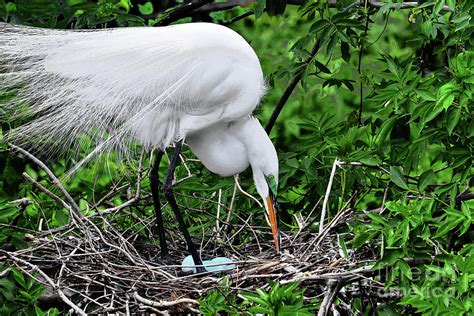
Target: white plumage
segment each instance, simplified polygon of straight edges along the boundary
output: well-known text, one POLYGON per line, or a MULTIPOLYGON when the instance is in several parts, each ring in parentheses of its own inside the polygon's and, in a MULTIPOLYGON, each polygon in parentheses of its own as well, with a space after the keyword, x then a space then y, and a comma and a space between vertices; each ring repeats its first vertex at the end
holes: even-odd
POLYGON ((0 26, 0 58, 9 71, 2 75, 1 87, 25 84, 17 100, 32 105, 31 110, 35 113, 42 113, 41 118, 18 129, 14 135, 25 141, 32 137, 41 142, 48 141, 50 145, 70 147, 77 136, 87 132, 92 138, 105 131, 113 135, 112 144, 119 144, 136 136, 144 146, 165 148, 174 140, 219 121, 229 122, 250 115, 264 93, 264 81, 257 57, 250 47, 240 35, 222 26, 204 23, 196 23, 157 28, 124 28, 87 31, 70 31, 15 27, 4 24, 0 26))
POLYGON ((30 144, 43 152, 74 147, 84 134, 104 148, 126 147, 135 139, 148 148, 166 148, 174 141, 184 139, 208 169, 218 174, 227 176, 241 172, 251 164, 257 189, 269 211, 274 208, 269 203, 270 189, 276 190, 278 179, 278 161, 275 149, 259 122, 250 116, 265 92, 264 80, 260 64, 254 51, 240 35, 226 27, 205 23, 194 23, 155 28, 124 28, 80 31, 41 29, 0 24, 0 89, 19 87, 15 99, 1 106, 7 107, 7 111, 19 119, 26 114, 31 120, 8 134, 18 144, 30 144), (26 112, 18 108, 21 103, 30 107, 26 112))

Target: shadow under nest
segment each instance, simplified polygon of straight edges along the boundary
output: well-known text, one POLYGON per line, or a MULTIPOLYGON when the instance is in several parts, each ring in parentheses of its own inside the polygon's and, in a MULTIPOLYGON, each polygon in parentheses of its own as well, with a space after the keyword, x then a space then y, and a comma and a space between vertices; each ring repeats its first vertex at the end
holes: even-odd
MULTIPOLYGON (((261 228, 244 223, 235 230, 251 229, 254 234, 244 248, 234 249, 232 245, 224 241, 228 237, 225 233, 213 234, 211 238, 202 242, 203 257, 224 256, 232 259, 237 268, 225 273, 183 274, 180 264, 182 259, 188 255, 182 236, 176 230, 166 230, 169 237, 169 257, 165 259, 159 258, 159 247, 139 239, 137 232, 118 232, 104 215, 80 218, 71 211, 73 221, 69 225, 40 232, 35 235, 28 235, 32 242, 29 248, 11 252, 2 251, 13 264, 45 285, 47 291, 38 303, 46 307, 62 306, 79 314, 84 313, 90 314, 122 312, 127 314, 132 313, 152 312, 157 313, 198 312, 199 304, 197 300, 211 290, 224 288, 230 292, 251 291, 268 287, 268 278, 282 283, 303 282, 306 297, 324 297, 339 284, 336 294, 342 286, 359 280, 372 271, 370 263, 375 255, 369 250, 351 251, 345 259, 333 229, 347 221, 351 214, 350 208, 339 212, 325 228, 321 234, 313 233, 303 227, 298 232, 282 233, 282 254, 276 255, 271 238, 259 238, 261 228)), ((335 299, 330 297, 330 303, 335 299)))

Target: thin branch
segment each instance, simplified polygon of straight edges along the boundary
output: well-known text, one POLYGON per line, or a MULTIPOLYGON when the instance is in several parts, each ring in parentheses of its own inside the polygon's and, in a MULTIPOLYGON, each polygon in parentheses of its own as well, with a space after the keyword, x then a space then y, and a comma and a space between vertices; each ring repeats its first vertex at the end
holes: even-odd
POLYGON ((253 196, 242 189, 238 180, 238 175, 235 175, 234 177, 236 185, 240 192, 246 196, 250 198, 258 204, 260 208, 263 208, 263 206, 259 201, 258 199, 257 199, 253 196))
POLYGON ((224 21, 219 24, 221 24, 225 26, 228 26, 236 22, 246 18, 254 14, 254 12, 255 11, 251 10, 249 11, 248 11, 227 21, 224 21))
POLYGON ((220 231, 220 215, 221 207, 222 193, 222 189, 219 189, 218 192, 218 201, 217 206, 216 223, 216 237, 219 241, 220 237, 219 238, 220 231))
POLYGON ((141 296, 136 292, 134 292, 133 295, 136 300, 144 304, 154 307, 159 307, 157 308, 164 307, 170 307, 179 304, 188 304, 199 305, 198 301, 193 299, 188 298, 184 298, 178 299, 174 301, 153 301, 145 298, 141 296))
POLYGON ((44 163, 27 151, 13 144, 9 143, 9 147, 14 150, 23 154, 40 167, 42 168, 51 179, 55 186, 62 192, 66 199, 69 203, 74 211, 75 211, 79 218, 83 218, 84 216, 81 211, 79 207, 54 174, 44 163))
POLYGON ((323 234, 322 233, 324 229, 324 223, 327 206, 328 201, 332 186, 333 180, 334 179, 337 167, 339 164, 339 160, 336 158, 333 164, 326 192, 323 202, 322 210, 321 214, 319 230, 319 234, 323 234))
POLYGON ((192 12, 201 7, 214 1, 212 0, 203 0, 195 2, 191 1, 190 1, 178 7, 170 12, 162 19, 155 25, 158 26, 165 26, 170 24, 181 19, 189 16, 192 12))
POLYGON ((330 280, 326 283, 328 283, 327 292, 325 296, 318 312, 318 316, 323 316, 328 315, 329 310, 333 302, 341 288, 342 288, 343 284, 342 280, 330 280))

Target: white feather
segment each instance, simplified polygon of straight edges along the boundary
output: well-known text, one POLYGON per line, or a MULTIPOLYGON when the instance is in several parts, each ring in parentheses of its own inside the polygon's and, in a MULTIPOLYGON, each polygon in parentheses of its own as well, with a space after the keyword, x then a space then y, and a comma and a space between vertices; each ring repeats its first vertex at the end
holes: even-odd
POLYGON ((132 140, 138 140, 147 147, 167 147, 171 142, 208 127, 217 122, 228 122, 247 117, 257 105, 265 90, 261 67, 253 50, 241 36, 227 28, 213 24, 196 23, 154 28, 124 28, 84 31, 56 30, 12 26, 7 24, 0 24, 0 63, 3 70, 0 74, 0 89, 21 87, 13 101, 1 105, 7 107, 17 120, 26 112, 18 110, 18 104, 25 103, 30 107, 27 113, 31 121, 11 132, 9 136, 19 144, 33 143, 43 151, 71 148, 84 135, 97 142, 105 142, 104 149, 112 145, 126 147, 132 140))

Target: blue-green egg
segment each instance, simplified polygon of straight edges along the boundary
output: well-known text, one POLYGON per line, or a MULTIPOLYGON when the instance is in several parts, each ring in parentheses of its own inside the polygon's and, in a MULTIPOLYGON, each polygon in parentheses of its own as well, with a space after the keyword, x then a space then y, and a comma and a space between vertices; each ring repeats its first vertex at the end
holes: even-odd
MULTIPOLYGON (((208 272, 219 272, 231 270, 236 268, 236 266, 231 259, 224 257, 218 257, 211 260, 206 260, 202 262, 208 272)), ((182 263, 182 272, 189 272, 196 273, 196 268, 190 266, 195 265, 192 256, 188 255, 190 256, 185 257, 182 263)))

